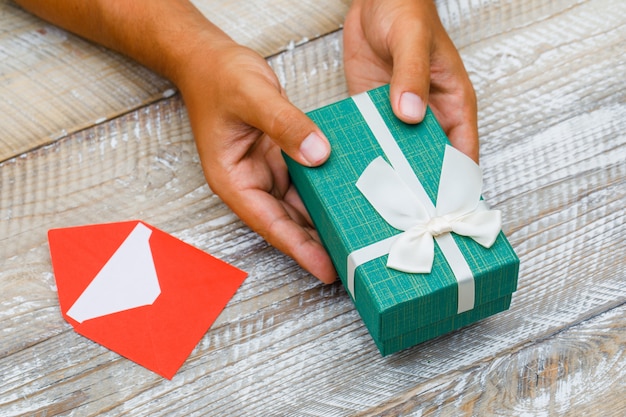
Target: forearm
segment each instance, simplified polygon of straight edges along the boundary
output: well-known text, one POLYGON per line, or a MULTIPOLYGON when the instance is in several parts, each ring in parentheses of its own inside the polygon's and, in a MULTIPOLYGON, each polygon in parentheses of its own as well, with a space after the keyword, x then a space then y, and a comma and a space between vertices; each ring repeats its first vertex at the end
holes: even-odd
POLYGON ((58 0, 47 2, 36 0, 15 0, 25 9, 54 24, 74 33, 126 55, 166 77, 177 84, 183 80, 185 68, 189 66, 195 51, 200 50, 210 54, 211 48, 233 41, 223 32, 210 22, 187 0, 148 0, 138 1, 116 0, 97 0, 93 1, 75 0, 58 0))

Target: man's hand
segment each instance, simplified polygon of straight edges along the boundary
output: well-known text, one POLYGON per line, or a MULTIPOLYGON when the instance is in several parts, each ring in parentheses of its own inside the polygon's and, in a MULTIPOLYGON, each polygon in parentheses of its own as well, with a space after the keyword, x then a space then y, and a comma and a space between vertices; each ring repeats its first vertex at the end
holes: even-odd
POLYGON ((242 220, 274 246, 293 258, 304 268, 325 283, 335 281, 336 273, 328 254, 323 247, 301 200, 291 182, 281 152, 281 148, 295 160, 306 166, 317 166, 329 157, 330 148, 327 140, 315 124, 287 100, 274 73, 262 57, 252 51, 233 42, 226 42, 219 48, 213 47, 210 54, 199 50, 187 64, 190 70, 178 83, 186 103, 207 182, 213 190, 242 220))
POLYGON ((354 0, 344 23, 344 59, 346 76, 350 94, 356 94, 390 82, 391 104, 397 117, 408 123, 417 123, 423 119, 426 104, 429 104, 453 145, 478 162, 478 151, 477 106, 474 90, 457 51, 442 25, 432 0, 354 0))

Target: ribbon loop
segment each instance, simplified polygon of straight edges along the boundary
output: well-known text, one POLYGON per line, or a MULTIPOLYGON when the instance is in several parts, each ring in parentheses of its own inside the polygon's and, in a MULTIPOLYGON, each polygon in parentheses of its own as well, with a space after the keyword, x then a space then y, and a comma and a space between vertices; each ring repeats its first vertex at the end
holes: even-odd
POLYGON ((394 169, 381 157, 377 157, 368 165, 356 182, 356 186, 388 224, 397 229, 403 231, 407 230, 419 222, 427 222, 430 216, 419 200, 394 169))
POLYGON ((499 211, 486 209, 480 199, 482 184, 482 170, 469 158, 454 148, 446 145, 434 217, 430 215, 426 207, 392 167, 380 156, 370 163, 358 180, 356 185, 377 212, 393 227, 403 232, 392 246, 389 255, 387 266, 405 272, 418 273, 431 273, 434 252, 433 238, 451 232, 469 237, 488 248, 494 243, 501 228, 501 217, 499 211))

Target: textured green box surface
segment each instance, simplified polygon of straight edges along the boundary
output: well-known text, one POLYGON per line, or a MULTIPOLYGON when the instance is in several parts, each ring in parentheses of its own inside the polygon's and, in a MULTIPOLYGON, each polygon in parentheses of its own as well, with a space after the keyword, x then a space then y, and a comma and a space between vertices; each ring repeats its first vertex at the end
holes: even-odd
MULTIPOLYGON (((382 354, 388 354, 466 325, 509 308, 511 293, 516 290, 519 260, 501 232, 494 245, 487 250, 469 238, 452 234, 475 277, 475 308, 465 313, 457 314, 458 290, 456 280, 439 248, 435 245, 435 259, 431 274, 409 274, 386 268, 387 255, 375 259, 357 268, 355 275, 355 305, 382 354)), ((326 135, 331 143, 332 152, 328 161, 320 167, 306 168, 285 157, 293 181, 306 206, 343 282, 347 287, 346 276, 347 257, 351 252, 401 232, 386 223, 355 186, 357 179, 373 159, 384 154, 352 99, 348 98, 334 104, 312 111, 308 115, 326 135)), ((424 121, 417 125, 407 125, 394 116, 389 101, 389 91, 387 85, 368 93, 433 203, 436 198, 445 145, 450 143, 429 109, 424 121)))

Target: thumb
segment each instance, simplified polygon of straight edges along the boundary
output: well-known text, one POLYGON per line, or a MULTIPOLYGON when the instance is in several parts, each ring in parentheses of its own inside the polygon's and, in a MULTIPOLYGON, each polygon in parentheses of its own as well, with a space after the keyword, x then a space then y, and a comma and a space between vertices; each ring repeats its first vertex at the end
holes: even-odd
POLYGON ((396 23, 393 33, 389 38, 389 49, 393 62, 393 71, 390 84, 390 94, 391 104, 395 115, 406 123, 417 123, 423 121, 429 97, 430 79, 431 35, 427 29, 417 25, 409 19, 405 19, 406 24, 401 21, 396 23))
POLYGON ((308 166, 318 166, 327 160, 330 154, 330 145, 328 140, 315 123, 296 107, 279 91, 273 85, 261 85, 256 93, 257 99, 250 101, 251 107, 247 119, 244 115, 244 121, 267 134, 286 154, 299 163, 308 166))

